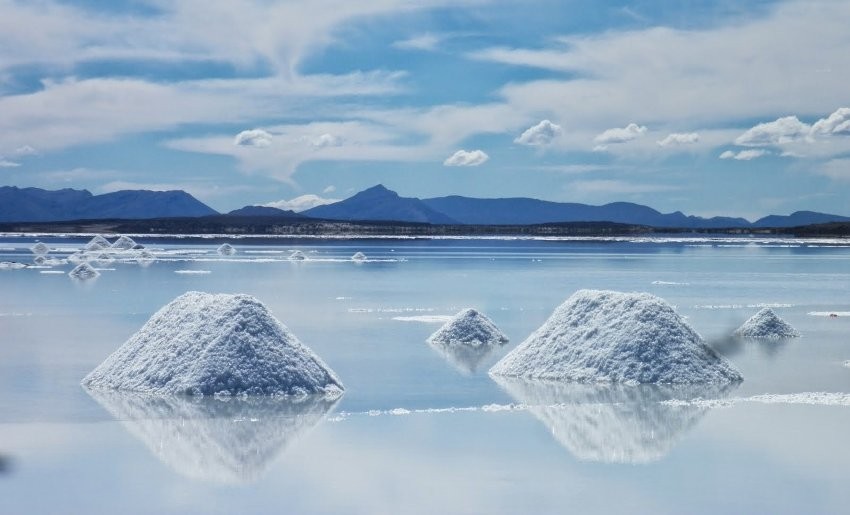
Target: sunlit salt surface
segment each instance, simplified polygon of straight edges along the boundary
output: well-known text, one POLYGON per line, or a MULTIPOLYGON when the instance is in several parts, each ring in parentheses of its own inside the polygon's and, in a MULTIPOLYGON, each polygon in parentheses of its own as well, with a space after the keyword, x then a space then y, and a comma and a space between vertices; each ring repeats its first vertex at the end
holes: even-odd
POLYGON ((129 234, 143 248, 107 252, 114 261, 104 265, 85 247, 95 235, 76 237, 43 234, 0 238, 0 261, 32 265, 0 274, 0 513, 228 513, 289 511, 295 513, 562 513, 570 507, 583 513, 844 513, 850 501, 846 485, 846 428, 850 426, 850 350, 846 334, 850 334, 850 247, 846 240, 706 237, 586 238, 271 238, 222 235, 158 238, 129 234), (301 404, 265 406, 265 400, 138 396, 83 390, 78 382, 169 301, 189 290, 253 294, 337 372, 347 391, 339 400, 300 398, 301 404), (565 298, 582 288, 651 293, 667 301, 715 349, 738 368, 746 380, 738 384, 688 387, 555 383, 489 377, 486 371, 539 327, 565 298), (425 342, 431 333, 465 306, 477 306, 511 341, 484 355, 445 355, 425 342), (740 324, 764 306, 773 308, 805 337, 797 339, 752 341, 729 336, 740 324), (62 280, 79 262, 62 262, 76 254, 102 273, 96 281, 62 280), (51 249, 40 266, 30 249, 39 239, 51 249), (226 241, 239 249, 235 256, 220 256, 216 249, 226 241), (144 266, 136 259, 143 249, 155 258, 144 266), (356 251, 368 256, 364 262, 351 261, 356 251), (307 260, 287 259, 297 249, 307 260))

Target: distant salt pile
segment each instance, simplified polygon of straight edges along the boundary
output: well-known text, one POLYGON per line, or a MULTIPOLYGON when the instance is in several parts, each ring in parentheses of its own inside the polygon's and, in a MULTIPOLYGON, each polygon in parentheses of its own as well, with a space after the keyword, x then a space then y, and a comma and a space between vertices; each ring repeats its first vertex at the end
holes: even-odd
POLYGON ((87 251, 97 251, 107 249, 111 247, 110 243, 107 239, 100 235, 96 235, 83 247, 87 251))
POLYGON ((41 255, 46 254, 50 251, 49 247, 43 242, 38 242, 30 248, 31 252, 37 255, 41 255))
POLYGON ((97 277, 101 274, 87 263, 81 263, 68 273, 69 276, 75 279, 84 280, 92 279, 97 277))
POLYGON ((742 380, 742 376, 728 361, 706 345, 702 339, 667 302, 648 293, 623 293, 611 291, 580 290, 559 306, 546 322, 490 370, 491 375, 582 382, 667 383, 685 384, 694 383, 722 383, 742 380))
POLYGON ((2 261, 0 264, 0 269, 11 270, 27 268, 27 265, 23 263, 15 262, 2 261))
POLYGON ((69 255, 67 260, 72 263, 85 263, 94 256, 83 252, 76 252, 69 255))
POLYGON ((292 260, 305 260, 306 256, 299 250, 293 250, 287 259, 292 260))
POLYGON ((154 314, 144 326, 82 381, 84 386, 163 394, 218 395, 279 395, 300 396, 309 394, 340 395, 343 385, 331 369, 272 315, 264 305, 253 296, 189 292, 180 296, 154 314))
POLYGON ((750 318, 740 327, 733 332, 734 336, 750 338, 767 339, 779 339, 784 338, 799 337, 800 335, 792 326, 783 320, 770 308, 764 308, 750 318))
POLYGON ((225 243, 219 246, 217 250, 218 254, 225 256, 230 256, 236 254, 236 250, 231 244, 225 243))
POLYGON ((474 309, 468 308, 456 314, 439 329, 428 338, 427 342, 433 345, 448 346, 489 347, 503 345, 508 342, 508 338, 496 326, 490 318, 474 309))
POLYGON ((366 260, 367 256, 362 252, 357 251, 354 255, 351 256, 351 260, 357 262, 362 262, 366 260))
POLYGON ((111 248, 114 250, 130 250, 136 247, 136 242, 131 238, 127 236, 121 235, 116 241, 112 243, 111 248))
POLYGON ((44 265, 46 258, 44 255, 36 255, 33 259, 33 263, 36 265, 44 265))
POLYGON ((96 256, 94 260, 99 264, 109 264, 114 262, 115 260, 110 254, 106 253, 101 253, 96 256))
POLYGON ((156 256, 149 251, 146 250, 142 250, 135 255, 135 261, 140 264, 144 265, 148 265, 156 260, 156 256))

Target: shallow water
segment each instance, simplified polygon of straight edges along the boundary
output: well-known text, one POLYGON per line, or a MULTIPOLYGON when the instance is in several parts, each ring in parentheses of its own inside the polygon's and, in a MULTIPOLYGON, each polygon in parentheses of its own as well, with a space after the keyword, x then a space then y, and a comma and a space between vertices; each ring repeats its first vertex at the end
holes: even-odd
MULTIPOLYGON (((102 273, 95 281, 74 281, 65 274, 73 265, 0 271, 0 513, 58 512, 203 513, 267 512, 320 513, 707 513, 842 513, 850 501, 845 474, 850 451, 845 444, 850 418, 850 320, 850 249, 845 242, 740 239, 536 240, 231 240, 239 253, 223 258, 214 252, 223 239, 139 239, 158 259, 146 266, 122 261, 95 265, 102 273), (187 290, 252 293, 341 376, 347 391, 337 402, 280 403, 151 398, 83 391, 78 381, 134 332, 161 306, 187 290), (664 297, 712 344, 739 367, 746 381, 726 389, 558 385, 493 380, 485 372, 495 361, 540 325, 557 305, 579 288, 645 291, 664 297), (483 310, 512 340, 490 355, 445 355, 424 343, 442 320, 465 306, 483 310), (766 304, 804 334, 800 339, 772 343, 728 339, 733 329, 766 304), (309 258, 299 262, 285 259, 294 248, 309 258), (360 264, 348 259, 359 250, 370 259, 360 264)), ((0 237, 0 261, 32 262, 34 237, 0 237)), ((53 250, 48 256, 65 257, 87 240, 40 236, 53 250)))

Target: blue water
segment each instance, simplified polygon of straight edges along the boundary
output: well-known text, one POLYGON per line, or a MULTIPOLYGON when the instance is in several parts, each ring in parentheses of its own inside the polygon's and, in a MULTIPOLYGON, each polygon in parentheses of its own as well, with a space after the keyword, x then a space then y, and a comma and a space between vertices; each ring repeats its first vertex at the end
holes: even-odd
MULTIPOLYGON (((663 239, 611 241, 469 240, 231 240, 239 253, 220 258, 214 250, 223 239, 138 239, 159 258, 148 266, 119 262, 101 265, 101 276, 93 281, 73 281, 65 274, 73 265, 0 271, 0 513, 187 513, 289 512, 294 513, 793 513, 844 513, 850 501, 846 483, 850 406, 745 400, 761 394, 850 393, 850 296, 850 242, 738 239, 663 239), (186 401, 148 402, 120 396, 91 395, 78 386, 80 379, 137 330, 160 307, 187 290, 252 293, 332 367, 347 388, 339 402, 290 406, 186 401), (646 291, 667 299, 711 343, 740 369, 746 381, 726 391, 671 392, 657 389, 578 388, 499 384, 486 375, 488 367, 540 325, 557 305, 579 288, 646 291), (416 321, 416 317, 447 316, 467 306, 485 311, 512 341, 489 356, 445 357, 424 342, 440 323, 416 321), (766 304, 804 334, 801 339, 770 343, 730 341, 730 332, 766 304), (662 400, 696 397, 731 400, 717 408, 703 405, 669 406, 662 400), (309 258, 300 263, 285 259, 293 248, 309 258), (357 264, 348 259, 356 250, 371 259, 357 264), (525 408, 496 411, 484 407, 513 405, 525 408)), ((34 237, 0 237, 0 261, 32 262, 34 237)), ((41 236, 62 258, 87 240, 41 236)))

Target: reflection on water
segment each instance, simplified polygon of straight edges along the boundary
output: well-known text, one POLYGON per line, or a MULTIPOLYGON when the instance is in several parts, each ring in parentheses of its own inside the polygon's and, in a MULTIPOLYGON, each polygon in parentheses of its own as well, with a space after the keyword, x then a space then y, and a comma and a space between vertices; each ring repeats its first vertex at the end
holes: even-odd
POLYGON ((157 458, 177 472, 193 479, 230 484, 250 483, 258 479, 274 460, 293 441, 318 424, 333 408, 337 401, 314 395, 298 400, 264 397, 219 399, 207 397, 154 396, 128 392, 89 389, 85 390, 133 435, 142 441, 157 458))
POLYGON ((7 455, 0 454, 0 475, 4 475, 10 473, 12 468, 11 460, 7 455))
POLYGON ((495 381, 518 402, 529 406, 529 411, 549 428, 556 441, 580 460, 610 463, 630 463, 635 464, 655 462, 666 456, 676 444, 706 413, 710 408, 706 406, 673 406, 661 403, 666 400, 677 399, 686 400, 695 398, 712 399, 724 397, 738 385, 650 385, 628 386, 613 384, 593 384, 567 383, 500 377, 494 377, 495 381))
POLYGON ((491 345, 481 345, 477 346, 465 345, 443 345, 436 343, 429 343, 429 346, 441 355, 456 369, 462 373, 468 375, 475 374, 481 364, 493 351, 494 347, 491 345))
POLYGON ((743 353, 746 346, 753 346, 757 348, 759 353, 764 356, 769 358, 773 358, 779 355, 786 346, 791 338, 765 339, 749 338, 743 337, 729 336, 727 337, 707 342, 710 346, 726 357, 731 357, 743 353))

